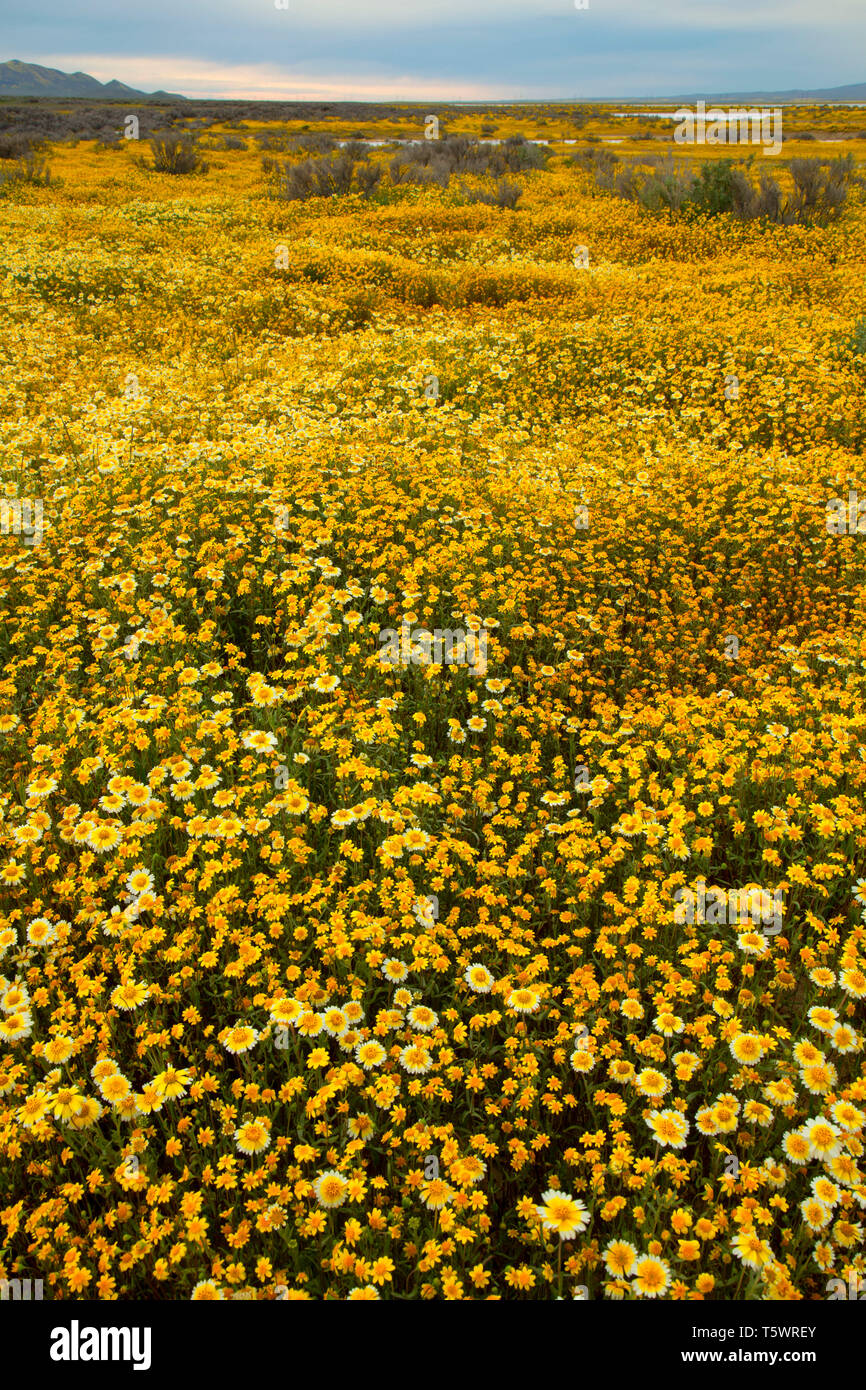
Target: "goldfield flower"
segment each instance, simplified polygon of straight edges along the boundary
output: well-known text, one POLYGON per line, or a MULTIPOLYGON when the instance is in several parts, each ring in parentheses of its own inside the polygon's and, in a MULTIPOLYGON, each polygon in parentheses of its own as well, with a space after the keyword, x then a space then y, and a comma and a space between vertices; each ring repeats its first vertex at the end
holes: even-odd
POLYGON ((764 1045, 759 1035, 748 1033, 741 1033, 730 1042, 730 1051, 735 1060, 741 1064, 752 1065, 761 1060, 764 1055, 764 1045))
POLYGON ((652 1098, 659 1098, 667 1094, 670 1089, 670 1084, 666 1077, 654 1068, 644 1068, 634 1077, 634 1085, 642 1095, 652 1098))
POLYGON ((241 739, 242 746, 246 749, 259 753, 269 752, 277 746, 277 739, 275 735, 267 731, 259 730, 254 730, 243 735, 241 739))
POLYGON ((148 871, 142 868, 137 868, 127 878, 127 887, 129 892, 137 896, 146 892, 152 892, 155 886, 153 875, 148 871))
POLYGON ((245 1154, 255 1154, 264 1151, 271 1143, 270 1124, 266 1119, 248 1120, 234 1132, 235 1144, 239 1151, 245 1154))
POLYGON ((805 1223, 811 1231, 821 1230, 832 1221, 832 1207, 814 1197, 810 1197, 800 1203, 800 1209, 805 1223))
POLYGON ((774 1259, 772 1247, 752 1230, 744 1230, 734 1237, 731 1247, 732 1251, 742 1264, 753 1269, 761 1269, 774 1259))
POLYGON ((813 1151, 809 1136, 806 1132, 798 1130, 788 1132, 783 1136, 782 1145, 785 1156, 793 1163, 797 1165, 806 1164, 812 1156, 813 1151))
POLYGON ((317 1177, 313 1184, 313 1188, 316 1199, 320 1206, 329 1209, 338 1208, 348 1199, 349 1185, 345 1177, 335 1170, 326 1170, 317 1177))
POLYGON ((8 1014, 0 1020, 0 1043, 17 1043, 29 1037, 33 1030, 33 1019, 28 1010, 20 1009, 8 1014))
POLYGON ((858 1000, 866 997, 866 973, 861 969, 852 967, 841 972, 839 982, 841 989, 853 999, 858 1000))
POLYGON ((542 1204, 536 1208, 536 1213, 541 1221, 543 1228, 556 1234, 564 1241, 572 1239, 586 1228, 589 1222, 589 1212, 581 1201, 551 1188, 542 1195, 542 1204))
MULTIPOLYGON (((866 761, 866 618, 861 610, 864 426, 856 254, 837 258, 832 311, 848 305, 847 348, 799 290, 840 241, 866 246, 866 205, 843 169, 839 227, 797 228, 670 210, 633 216, 614 195, 598 199, 599 159, 565 153, 570 114, 545 106, 547 148, 475 144, 483 119, 535 136, 530 116, 464 110, 459 128, 475 163, 517 167, 518 208, 460 207, 459 184, 411 183, 420 148, 373 149, 349 193, 300 198, 288 217, 257 195, 305 191, 303 151, 260 170, 259 154, 287 133, 267 119, 228 143, 202 189, 121 158, 112 179, 84 142, 45 146, 64 187, 32 190, 0 176, 0 241, 16 311, 3 350, 3 444, 22 476, 0 504, 3 670, 0 687, 0 1085, 3 1269, 41 1273, 63 1298, 321 1301, 572 1299, 583 1287, 608 1300, 811 1302, 860 1269, 866 1213, 866 873, 863 856, 866 761), (49 235, 61 209, 75 224, 64 246, 49 235), (719 287, 707 340, 706 264, 719 287), (370 214, 366 174, 388 194, 370 214), (785 342, 773 316, 785 300, 785 342)), ((592 148, 623 136, 626 165, 638 122, 587 112, 592 148)), ((810 109, 812 134, 857 137, 863 114, 810 109)), ((303 139, 352 135, 320 110, 303 139)), ((393 123, 370 118, 368 135, 393 138, 393 123)))
POLYGON ((802 1128, 802 1132, 809 1142, 813 1154, 820 1159, 826 1160, 837 1156, 841 1150, 840 1136, 841 1132, 837 1126, 820 1117, 809 1120, 802 1128))
POLYGON ((253 1048, 259 1039, 259 1034, 257 1030, 247 1025, 236 1024, 235 1026, 222 1032, 219 1039, 223 1047, 228 1051, 236 1055, 240 1055, 249 1051, 253 1048))
POLYGON ((447 1206, 454 1198, 456 1194, 454 1189, 444 1180, 439 1178, 434 1178, 421 1184, 420 1193, 423 1204, 430 1210, 440 1210, 447 1206))
POLYGON ((425 1006, 419 1005, 409 1009, 407 1016, 408 1021, 414 1029, 426 1033, 432 1032, 439 1024, 438 1014, 425 1006))
POLYGON ((31 945, 44 947, 54 944, 57 940, 57 928, 45 918, 36 918, 29 923, 26 932, 27 940, 31 945))
POLYGON ((605 1268, 610 1276, 614 1278, 626 1278, 634 1271, 638 1257, 638 1252, 635 1246, 627 1241, 615 1239, 609 1242, 603 1252, 603 1260, 605 1268))
POLYGON ((632 1288, 638 1297, 654 1298, 663 1296, 671 1285, 670 1267, 665 1260, 650 1255, 643 1255, 638 1257, 633 1269, 632 1280, 632 1288))
POLYGON ((150 988, 142 983, 128 982, 119 986, 113 990, 110 999, 113 1006, 124 1011, 131 1011, 137 1009, 146 1001, 150 994, 150 988))
POLYGON ((153 1078, 152 1085, 157 1095, 162 1098, 169 1100, 176 1099, 184 1095, 188 1089, 191 1077, 189 1069, 179 1069, 171 1067, 165 1069, 153 1078))
POLYGON ((656 1142, 661 1145, 679 1149, 685 1147, 690 1127, 686 1118, 678 1111, 669 1109, 650 1115, 646 1121, 656 1142))
POLYGON ((834 1123, 842 1130, 851 1133, 857 1133, 866 1123, 866 1112, 847 1101, 840 1101, 831 1107, 830 1114, 834 1123))
POLYGON ((540 1005, 540 999, 538 994, 535 990, 527 988, 519 988, 509 992, 506 1001, 507 1006, 518 1013, 533 1013, 537 1011, 540 1005))
POLYGON ((294 1024, 308 1011, 305 1005, 293 997, 274 1000, 270 1010, 270 1017, 273 1022, 279 1025, 286 1026, 294 1024))
POLYGON ((464 980, 475 993, 485 994, 490 992, 494 983, 494 978, 486 967, 477 963, 471 963, 464 973, 464 980))
POLYGON ((400 1063, 405 1070, 412 1074, 423 1074, 430 1071, 433 1064, 431 1056, 425 1047, 413 1044, 403 1049, 400 1053, 400 1063))
MULTIPOLYGON (((837 1051, 843 1054, 853 1053, 862 1050, 862 1039, 853 1029, 841 1023, 833 1031, 830 1038, 831 1046, 837 1051)), ((831 1072, 836 1075, 835 1068, 830 1068, 831 1072)))
POLYGON ((355 1047, 355 1056, 357 1061, 364 1070, 372 1070, 381 1065, 385 1060, 387 1055, 384 1048, 378 1043, 374 1041, 366 1041, 355 1047))
POLYGON ((375 1125, 371 1117, 367 1114, 362 1113, 352 1117, 348 1120, 347 1125, 349 1133, 352 1138, 365 1140, 371 1137, 375 1132, 375 1125))

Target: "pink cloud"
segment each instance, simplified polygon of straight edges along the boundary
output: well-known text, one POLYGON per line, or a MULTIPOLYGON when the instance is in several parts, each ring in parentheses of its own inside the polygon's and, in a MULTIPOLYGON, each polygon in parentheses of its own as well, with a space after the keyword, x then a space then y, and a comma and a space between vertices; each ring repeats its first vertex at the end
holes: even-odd
POLYGON ((285 71, 272 64, 231 65, 169 57, 138 57, 68 53, 42 55, 30 60, 68 72, 83 71, 103 82, 114 79, 144 91, 163 89, 198 98, 279 100, 372 101, 395 99, 418 102, 437 99, 469 101, 519 97, 525 93, 514 88, 454 80, 417 77, 407 73, 391 75, 357 74, 323 75, 285 71))

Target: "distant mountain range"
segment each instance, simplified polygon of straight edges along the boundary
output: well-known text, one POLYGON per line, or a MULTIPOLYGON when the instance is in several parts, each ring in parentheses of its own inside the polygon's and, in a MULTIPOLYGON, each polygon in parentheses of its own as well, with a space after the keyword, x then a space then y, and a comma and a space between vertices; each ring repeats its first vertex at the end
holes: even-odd
MULTIPOLYGON (((116 80, 104 83, 83 72, 70 73, 16 60, 0 63, 0 97, 23 97, 86 98, 108 100, 162 100, 187 101, 185 96, 160 90, 150 93, 142 92, 116 80)), ((866 104, 866 82, 822 89, 725 93, 697 92, 682 95, 606 98, 579 97, 563 98, 579 104, 662 105, 693 103, 703 99, 710 103, 806 103, 843 103, 866 104)), ((521 101, 491 103, 495 105, 539 104, 539 98, 528 98, 521 101)), ((451 104, 482 107, 484 102, 459 102, 451 104)))
POLYGON ((764 91, 728 93, 713 93, 701 92, 672 97, 630 98, 623 99, 626 104, 634 104, 638 99, 642 102, 653 101, 669 104, 676 101, 693 103, 702 99, 715 102, 741 103, 759 101, 763 103, 772 102, 781 104, 799 102, 807 104, 824 103, 866 103, 866 82, 831 88, 811 90, 764 91))
POLYGON ((156 100, 165 99, 185 101, 185 96, 160 90, 152 93, 146 93, 132 88, 118 81, 103 83, 83 72, 68 74, 58 70, 16 60, 0 63, 0 97, 29 97, 86 98, 124 100, 156 100))

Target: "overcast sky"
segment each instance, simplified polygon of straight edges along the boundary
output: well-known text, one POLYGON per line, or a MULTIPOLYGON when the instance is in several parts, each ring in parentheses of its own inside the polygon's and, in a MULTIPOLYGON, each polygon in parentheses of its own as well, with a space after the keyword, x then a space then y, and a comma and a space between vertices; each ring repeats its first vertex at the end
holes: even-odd
POLYGON ((189 96, 285 99, 458 99, 558 97, 618 97, 825 87, 866 81, 866 0, 588 0, 588 8, 577 10, 575 0, 290 0, 279 10, 274 0, 0 0, 0 61, 13 58, 92 75, 103 81, 115 78, 147 91, 162 88, 189 96))

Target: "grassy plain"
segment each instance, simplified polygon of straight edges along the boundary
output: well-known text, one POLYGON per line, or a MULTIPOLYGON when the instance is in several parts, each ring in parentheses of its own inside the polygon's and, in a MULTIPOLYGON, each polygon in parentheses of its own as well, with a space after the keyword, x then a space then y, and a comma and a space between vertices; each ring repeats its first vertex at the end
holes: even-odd
MULTIPOLYGON (((54 186, 8 188, 0 199, 2 495, 41 505, 40 543, 8 505, 0 549, 0 892, 0 1276, 44 1278, 52 1298, 643 1298, 825 1298, 828 1279, 864 1269, 862 1000, 866 991, 866 569, 856 493, 865 499, 866 357, 853 336, 865 313, 866 217, 862 191, 824 228, 652 214, 600 190, 558 142, 545 169, 524 174, 515 210, 468 203, 456 184, 288 203, 269 197, 257 149, 209 151, 207 174, 171 177, 141 168, 139 144, 53 146, 54 186), (381 663, 382 631, 485 633, 486 666, 381 663), (755 922, 681 921, 682 891, 705 884, 759 905, 755 922), (828 503, 855 493, 852 527, 828 529, 828 503)), ((602 113, 583 126, 539 112, 455 116, 448 132, 604 141, 637 158, 642 127, 602 113)), ((851 138, 787 142, 782 156, 866 155, 862 112, 795 112, 796 129, 851 138)), ((396 125, 369 121, 362 133, 392 138, 396 125)))

